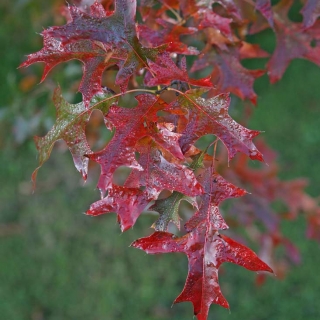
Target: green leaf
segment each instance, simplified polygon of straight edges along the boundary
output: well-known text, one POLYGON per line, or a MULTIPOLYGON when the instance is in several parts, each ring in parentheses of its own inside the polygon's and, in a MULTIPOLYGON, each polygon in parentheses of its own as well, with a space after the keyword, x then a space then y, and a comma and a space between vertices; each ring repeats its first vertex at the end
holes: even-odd
POLYGON ((195 197, 190 197, 178 192, 174 191, 169 197, 165 199, 157 200, 154 205, 149 209, 152 211, 157 211, 160 215, 158 219, 152 226, 156 231, 166 231, 168 227, 169 222, 173 222, 180 230, 180 217, 178 212, 179 210, 180 202, 183 200, 189 202, 193 207, 198 208, 198 206, 195 197))
POLYGON ((108 112, 109 108, 116 100, 116 98, 107 99, 107 94, 95 96, 91 101, 92 106, 89 110, 83 102, 76 104, 69 104, 62 96, 60 87, 57 87, 54 93, 53 99, 57 112, 57 118, 55 123, 51 130, 43 137, 34 136, 35 143, 39 153, 39 166, 34 171, 32 175, 32 180, 35 185, 36 177, 39 169, 49 158, 55 142, 62 139, 66 142, 72 155, 75 166, 82 175, 85 181, 87 177, 89 159, 85 155, 92 153, 87 141, 85 133, 85 127, 89 120, 92 111, 95 109, 101 110, 105 114, 108 112))

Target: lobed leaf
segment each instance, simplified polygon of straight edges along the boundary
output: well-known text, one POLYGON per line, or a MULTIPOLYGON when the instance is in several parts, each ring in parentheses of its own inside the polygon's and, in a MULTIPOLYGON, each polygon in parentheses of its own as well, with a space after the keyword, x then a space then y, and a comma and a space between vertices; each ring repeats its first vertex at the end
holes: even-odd
POLYGON ((139 25, 138 29, 140 38, 150 45, 155 46, 159 46, 166 43, 166 51, 175 53, 179 54, 192 55, 196 55, 200 53, 196 48, 188 46, 184 43, 180 41, 180 36, 185 35, 190 35, 196 33, 197 29, 190 27, 185 27, 171 23, 162 19, 157 19, 156 21, 158 25, 162 27, 161 29, 154 30, 144 25, 139 25))
POLYGON ((83 99, 85 106, 89 106, 91 98, 95 95, 103 92, 101 85, 101 81, 104 70, 113 65, 117 64, 121 58, 109 51, 101 43, 97 43, 87 40, 83 40, 76 42, 65 44, 56 39, 44 34, 43 36, 44 48, 33 54, 29 55, 27 59, 20 67, 26 67, 37 62, 44 62, 45 66, 42 77, 41 82, 45 80, 50 70, 55 66, 60 63, 74 59, 80 60, 83 64, 83 76, 78 90, 83 94, 83 99))
POLYGON ((203 91, 194 89, 188 91, 184 94, 179 96, 176 100, 169 105, 167 109, 187 109, 189 113, 188 117, 188 121, 180 139, 180 145, 183 152, 186 152, 197 139, 202 136, 208 134, 215 134, 224 144, 228 151, 229 160, 233 158, 235 154, 239 151, 246 154, 252 159, 263 161, 262 155, 257 149, 251 140, 260 133, 259 132, 247 129, 236 122, 229 116, 228 111, 230 99, 228 94, 221 94, 212 98, 206 99, 201 97, 203 91))
POLYGON ((188 301, 192 302, 194 309, 194 313, 199 320, 206 320, 208 315, 209 307, 213 303, 229 308, 229 304, 222 294, 220 288, 218 280, 218 270, 222 263, 229 262, 239 265, 251 271, 265 271, 272 272, 272 269, 262 261, 257 256, 253 251, 246 247, 225 236, 221 235, 214 229, 210 223, 203 222, 196 227, 193 231, 180 238, 178 238, 167 232, 156 232, 148 237, 139 239, 132 243, 133 247, 138 248, 152 254, 163 253, 182 252, 187 255, 189 263, 189 270, 186 282, 183 290, 173 303, 188 301))
POLYGON ((101 168, 101 173, 98 184, 99 189, 103 194, 110 186, 111 188, 113 172, 120 166, 127 166, 131 168, 135 168, 139 170, 143 170, 135 158, 135 145, 139 139, 147 135, 147 131, 144 125, 145 118, 147 117, 148 113, 155 113, 158 109, 157 98, 150 94, 142 94, 135 97, 139 104, 136 108, 132 109, 119 107, 115 106, 111 107, 109 112, 106 117, 106 121, 110 127, 116 131, 113 137, 106 147, 101 151, 89 154, 88 157, 92 160, 100 164, 101 168))
POLYGON ((137 188, 142 186, 146 187, 146 190, 156 198, 160 192, 165 189, 178 191, 188 196, 195 196, 201 194, 203 191, 201 186, 198 182, 192 170, 188 169, 186 166, 173 162, 168 162, 161 154, 151 139, 145 139, 140 141, 136 148, 140 155, 138 162, 143 171, 133 170, 126 181, 125 186, 137 188))
POLYGON ((69 6, 69 10, 72 21, 63 26, 54 26, 44 31, 43 34, 60 40, 63 44, 86 39, 99 41, 107 45, 111 48, 115 48, 126 47, 127 43, 133 40, 135 36, 135 26, 136 0, 126 1, 128 0, 115 0, 115 9, 113 13, 114 14, 101 16, 105 9, 96 1, 91 7, 91 14, 87 14, 75 6, 69 6))
POLYGON ((71 17, 71 21, 65 25, 52 27, 42 32, 44 40, 44 48, 37 53, 29 55, 26 61, 20 67, 25 67, 36 62, 45 62, 45 67, 42 79, 42 82, 50 70, 59 63, 73 59, 77 59, 83 62, 83 77, 78 90, 83 94, 84 103, 88 106, 92 97, 96 94, 102 92, 101 81, 104 70, 113 65, 117 65, 120 68, 117 74, 115 83, 120 86, 122 92, 126 91, 130 77, 141 68, 148 68, 147 60, 154 61, 158 54, 164 51, 165 46, 161 45, 156 48, 144 48, 140 43, 136 34, 135 21, 136 1, 115 0, 115 11, 111 14, 107 14, 101 4, 95 2, 90 8, 90 13, 85 13, 75 6, 69 6, 69 10, 71 17))
POLYGON ((97 96, 92 100, 93 104, 92 108, 88 110, 84 103, 70 104, 62 97, 60 86, 54 92, 53 100, 57 111, 57 119, 52 129, 43 137, 36 137, 34 138, 39 154, 39 166, 34 171, 32 175, 32 179, 35 185, 36 177, 39 169, 50 156, 54 144, 57 140, 62 139, 66 142, 72 155, 75 166, 82 175, 85 181, 87 177, 88 167, 88 158, 85 156, 92 152, 87 142, 85 132, 85 127, 89 120, 92 110, 97 109, 101 110, 104 113, 108 112, 110 106, 117 100, 111 97, 106 99, 107 95, 103 95, 97 96))
POLYGON ((141 213, 146 207, 151 200, 147 193, 138 189, 129 188, 113 185, 108 189, 108 195, 104 198, 92 204, 86 214, 94 216, 113 212, 117 213, 120 226, 122 232, 127 230, 134 225, 137 219, 141 213))
POLYGON ((299 58, 304 58, 320 66, 320 48, 317 40, 315 42, 315 46, 312 46, 313 41, 318 39, 317 32, 314 32, 314 27, 317 31, 317 26, 315 26, 303 31, 300 23, 293 23, 288 18, 288 12, 292 4, 292 0, 283 0, 275 6, 274 11, 277 18, 275 21, 275 30, 277 42, 276 48, 272 56, 267 65, 269 78, 271 83, 274 83, 280 79, 283 75, 290 62, 294 59, 299 58))
POLYGON ((152 77, 145 78, 145 84, 148 86, 166 85, 170 85, 172 81, 180 81, 185 82, 191 85, 205 87, 212 87, 212 84, 210 80, 210 77, 197 80, 189 78, 186 66, 186 59, 187 58, 183 57, 180 64, 181 69, 175 64, 168 53, 163 53, 157 57, 157 59, 155 63, 150 60, 149 65, 151 71, 154 76, 152 77))
POLYGON ((246 191, 242 189, 236 187, 232 184, 228 182, 221 176, 215 172, 212 166, 205 169, 201 175, 197 177, 198 180, 204 189, 204 193, 200 197, 201 205, 200 203, 200 208, 190 219, 185 225, 186 230, 189 232, 191 231, 201 223, 206 219, 212 226, 215 230, 227 229, 228 227, 220 212, 219 207, 220 203, 229 198, 233 198, 240 197, 246 194, 246 191))
POLYGON ((159 213, 159 217, 156 221, 152 226, 156 231, 167 231, 168 225, 171 221, 176 225, 179 230, 180 228, 180 217, 178 212, 181 201, 186 201, 190 203, 194 208, 198 208, 197 202, 195 198, 186 196, 184 194, 174 191, 168 198, 157 200, 153 206, 151 206, 149 210, 155 211, 159 213))
MULTIPOLYGON (((250 70, 243 67, 240 60, 241 47, 237 47, 231 48, 227 51, 222 51, 218 49, 213 49, 207 53, 203 54, 200 58, 196 60, 192 67, 191 72, 203 69, 213 65, 214 67, 212 74, 211 73, 212 82, 215 86, 215 93, 220 93, 231 92, 243 99, 249 99, 253 104, 257 104, 257 96, 253 89, 253 85, 256 78, 260 77, 265 73, 264 70, 250 70)), ((254 47, 251 47, 251 58, 255 53, 257 57, 261 57, 263 53, 259 50, 253 50, 254 47)))

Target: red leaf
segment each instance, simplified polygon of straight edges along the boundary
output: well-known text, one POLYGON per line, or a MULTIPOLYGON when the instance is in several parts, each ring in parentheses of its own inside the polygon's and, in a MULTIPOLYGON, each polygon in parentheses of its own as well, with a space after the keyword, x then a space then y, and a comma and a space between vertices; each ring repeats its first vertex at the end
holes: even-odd
POLYGON ((243 196, 247 192, 244 190, 236 187, 232 184, 228 182, 222 177, 214 171, 211 165, 209 168, 205 169, 203 173, 197 178, 203 187, 204 193, 200 196, 201 202, 200 208, 191 218, 185 225, 186 230, 189 231, 193 230, 194 228, 204 220, 208 219, 213 228, 217 230, 223 229, 227 229, 228 227, 226 223, 220 213, 219 207, 218 207, 220 203, 229 198, 233 198, 243 196))
POLYGON ((231 30, 230 25, 232 23, 232 19, 222 17, 217 14, 209 9, 206 9, 199 12, 201 16, 200 21, 200 25, 199 23, 198 27, 200 30, 209 27, 217 29, 224 35, 228 38, 232 40, 233 34, 231 30))
POLYGON ((114 185, 112 187, 108 189, 108 195, 103 199, 96 202, 92 204, 86 214, 90 215, 95 216, 108 213, 113 212, 117 213, 122 233, 132 227, 141 213, 146 207, 151 200, 146 193, 138 189, 132 189, 114 185))
POLYGON ((29 56, 27 61, 20 66, 24 67, 36 62, 45 62, 46 65, 42 79, 43 81, 50 69, 59 63, 72 59, 78 59, 84 63, 84 74, 80 86, 79 91, 83 93, 84 102, 88 106, 90 101, 94 94, 101 92, 101 79, 103 71, 111 65, 117 64, 119 68, 115 83, 120 86, 122 93, 126 90, 129 79, 135 71, 142 67, 148 67, 147 63, 147 59, 154 60, 158 54, 164 51, 164 45, 157 48, 146 48, 142 47, 136 35, 135 22, 136 1, 115 0, 115 10, 113 14, 107 15, 102 5, 96 2, 92 5, 90 14, 84 12, 74 6, 70 6, 69 9, 72 21, 63 26, 50 28, 42 32, 44 39, 44 48, 38 52, 29 56))
POLYGON ((54 26, 44 31, 43 34, 47 34, 50 36, 61 40, 63 44, 70 43, 71 41, 75 41, 87 39, 99 41, 110 46, 110 48, 119 48, 119 46, 126 46, 128 40, 131 40, 135 35, 135 26, 136 0, 126 1, 128 0, 115 0, 115 9, 112 15, 107 16, 106 14, 102 16, 103 9, 102 5, 96 2, 91 6, 91 14, 87 14, 75 6, 70 6, 69 9, 72 20, 71 22, 63 26, 54 26))
POLYGON ((207 134, 215 134, 224 144, 228 151, 229 160, 233 158, 237 151, 245 153, 252 159, 263 161, 262 156, 251 140, 260 133, 258 131, 250 130, 240 125, 231 118, 228 113, 228 109, 230 102, 229 94, 221 94, 209 99, 200 98, 203 91, 199 90, 189 90, 184 94, 179 96, 176 101, 172 102, 168 107, 168 109, 178 110, 185 109, 189 110, 188 121, 180 139, 180 145, 183 152, 188 151, 192 144, 200 137, 207 134))
POLYGON ((164 28, 157 30, 153 30, 148 27, 144 25, 139 25, 139 37, 149 44, 153 46, 159 46, 167 43, 166 50, 168 52, 173 52, 179 54, 192 55, 196 55, 200 53, 196 48, 190 47, 180 41, 180 36, 194 34, 197 30, 196 28, 179 26, 169 22, 162 19, 157 19, 156 22, 164 28))
POLYGON ((315 40, 315 36, 313 32, 313 27, 303 31, 300 23, 293 23, 288 19, 287 15, 293 1, 283 0, 274 9, 277 19, 275 19, 275 29, 277 41, 277 46, 271 58, 268 63, 268 73, 271 83, 274 83, 282 77, 291 60, 298 58, 305 58, 320 66, 320 48, 317 42, 315 47, 311 46, 312 41, 315 40))
MULTIPOLYGON (((234 47, 225 52, 218 49, 206 53, 196 60, 190 72, 192 72, 206 68, 213 65, 215 68, 211 76, 213 84, 216 85, 215 93, 231 92, 243 99, 250 99, 255 105, 257 101, 257 96, 253 89, 253 85, 256 78, 260 77, 264 74, 264 70, 250 70, 243 67, 240 62, 240 48, 234 47)), ((261 55, 261 51, 257 51, 261 55)))
POLYGON ((45 79, 50 70, 59 63, 74 59, 80 60, 83 64, 83 76, 78 90, 83 94, 83 100, 86 106, 88 106, 92 97, 97 94, 102 92, 101 84, 101 80, 104 70, 110 66, 118 63, 119 59, 112 52, 107 50, 103 45, 88 40, 84 40, 64 45, 59 41, 45 34, 44 35, 44 48, 37 52, 28 56, 28 59, 19 67, 26 67, 37 62, 44 62, 45 66, 42 77, 41 82, 45 79))
POLYGON ((174 190, 189 196, 195 196, 201 194, 203 191, 201 186, 196 179, 192 170, 188 169, 186 166, 175 163, 169 162, 163 157, 149 138, 146 138, 137 145, 136 150, 140 153, 139 164, 144 171, 133 170, 126 181, 125 186, 133 188, 137 188, 141 186, 145 186, 148 193, 153 195, 155 199, 162 189, 174 190))
POLYGON ((112 178, 114 171, 120 166, 126 166, 140 170, 143 170, 135 158, 135 145, 137 141, 148 134, 144 122, 148 115, 149 114, 155 114, 161 106, 156 97, 150 94, 142 94, 135 97, 139 104, 133 109, 120 108, 115 106, 111 107, 109 112, 106 117, 106 120, 111 124, 111 128, 115 128, 115 134, 107 146, 101 151, 87 155, 90 159, 95 161, 101 165, 101 175, 98 183, 98 187, 102 193, 111 186, 112 178))
POLYGON ((218 271, 221 264, 225 262, 231 262, 252 271, 267 271, 272 272, 272 269, 257 257, 253 251, 246 247, 225 236, 221 235, 208 224, 202 223, 191 232, 180 238, 166 232, 156 232, 148 237, 139 239, 133 242, 132 246, 143 250, 148 253, 154 254, 159 253, 182 252, 187 255, 189 263, 189 273, 183 290, 179 296, 175 299, 174 303, 188 301, 192 302, 194 309, 194 314, 197 315, 198 320, 206 320, 208 314, 209 308, 212 303, 218 304, 226 308, 229 307, 228 303, 222 295, 218 281, 218 271))
POLYGON ((151 71, 154 75, 154 77, 145 78, 145 82, 147 86, 168 85, 173 81, 176 80, 189 83, 190 85, 208 87, 212 87, 212 84, 210 80, 210 77, 197 80, 189 78, 187 70, 186 61, 185 57, 182 58, 180 65, 181 69, 177 67, 173 61, 168 53, 164 53, 159 55, 155 63, 150 60, 149 64, 151 71))

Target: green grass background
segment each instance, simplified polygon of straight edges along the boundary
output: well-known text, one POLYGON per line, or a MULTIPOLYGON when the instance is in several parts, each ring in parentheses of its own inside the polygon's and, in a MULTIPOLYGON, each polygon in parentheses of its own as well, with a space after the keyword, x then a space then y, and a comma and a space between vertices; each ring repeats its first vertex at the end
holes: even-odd
MULTIPOLYGON (((37 74, 39 80, 40 64, 22 71, 15 69, 24 59, 24 55, 39 50, 42 39, 34 33, 55 22, 51 17, 52 2, 31 1, 23 0, 10 3, 3 0, 0 4, 0 14, 2 25, 0 29, 1 59, 0 73, 2 81, 0 88, 0 182, 0 320, 107 320, 111 319, 172 320, 192 319, 192 306, 188 302, 171 307, 172 302, 182 289, 187 273, 187 258, 183 255, 149 256, 128 246, 136 238, 149 234, 153 217, 142 216, 132 230, 121 235, 114 213, 93 219, 82 214, 91 202, 98 198, 98 193, 95 189, 96 173, 84 187, 69 155, 56 147, 51 158, 40 171, 38 178, 38 187, 34 195, 30 195, 30 176, 37 163, 37 154, 31 138, 32 134, 44 134, 53 123, 55 110, 49 98, 57 80, 66 88, 73 79, 79 77, 77 66, 65 64, 57 69, 45 83, 28 92, 20 92, 19 87, 20 80, 27 75, 37 74)), ((308 177, 310 182, 308 190, 314 197, 320 194, 320 104, 320 68, 300 59, 291 64, 281 81, 274 85, 270 85, 265 75, 254 84, 260 100, 248 127, 264 131, 264 138, 278 152, 282 178, 308 177)), ((285 279, 269 278, 263 287, 254 286, 254 274, 234 265, 227 265, 220 279, 223 291, 231 306, 231 313, 215 305, 211 307, 209 319, 245 320, 298 319, 320 320, 320 277, 318 273, 320 263, 319 244, 305 239, 305 221, 300 217, 297 221, 283 223, 284 233, 293 240, 301 251, 302 265, 293 266, 285 279)), ((261 36, 266 47, 273 45, 274 37, 267 33, 261 36)))

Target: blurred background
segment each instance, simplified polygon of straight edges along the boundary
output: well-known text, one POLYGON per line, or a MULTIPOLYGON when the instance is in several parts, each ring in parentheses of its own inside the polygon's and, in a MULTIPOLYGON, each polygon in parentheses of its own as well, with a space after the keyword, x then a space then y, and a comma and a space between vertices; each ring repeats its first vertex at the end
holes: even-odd
MULTIPOLYGON (((172 302, 182 289, 187 275, 187 258, 183 255, 147 256, 144 252, 128 247, 133 240, 151 233, 150 226, 154 220, 154 216, 142 215, 133 229, 121 234, 114 214, 93 218, 83 214, 90 204, 100 197, 95 187, 99 172, 94 167, 85 186, 73 165, 71 157, 64 144, 56 144, 50 159, 39 171, 36 191, 32 195, 31 174, 37 165, 37 152, 32 139, 32 135, 44 135, 53 125, 55 118, 55 109, 51 100, 54 89, 59 82, 68 101, 79 101, 80 95, 76 93, 75 81, 81 77, 81 64, 74 61, 59 65, 49 76, 43 84, 39 85, 43 65, 37 64, 26 69, 17 69, 18 65, 25 60, 25 55, 40 50, 43 40, 37 33, 48 26, 64 23, 64 19, 58 14, 62 1, 19 0, 12 2, 0 0, 0 17, 2 24, 0 31, 1 56, 0 117, 0 213, 0 320, 90 320, 113 319, 173 320, 192 319, 192 305, 188 303, 179 304, 171 307, 172 302)), ((278 152, 282 178, 307 177, 310 183, 307 191, 315 197, 320 195, 320 89, 320 68, 306 61, 296 59, 287 70, 282 80, 274 85, 269 84, 267 76, 258 79, 254 85, 259 97, 257 108, 251 107, 253 115, 248 128, 266 131, 263 135, 270 146, 278 152)), ((317 272, 320 264, 319 244, 305 238, 305 221, 300 217, 297 221, 283 221, 283 233, 291 239, 301 252, 301 264, 292 267, 283 280, 270 276, 262 286, 255 285, 255 274, 234 265, 226 265, 220 274, 222 290, 231 307, 231 312, 215 305, 211 307, 209 319, 245 319, 249 320, 280 319, 320 319, 320 306, 318 302, 320 289, 320 278, 317 272)), ((271 32, 265 32, 252 40, 258 40, 265 49, 272 50, 275 39, 271 32)), ((97 132, 96 149, 102 148, 106 132, 97 132)), ((241 102, 234 98, 233 108, 235 116, 242 110, 241 102)), ((255 68, 263 66, 266 61, 260 59, 246 66, 255 68)))

